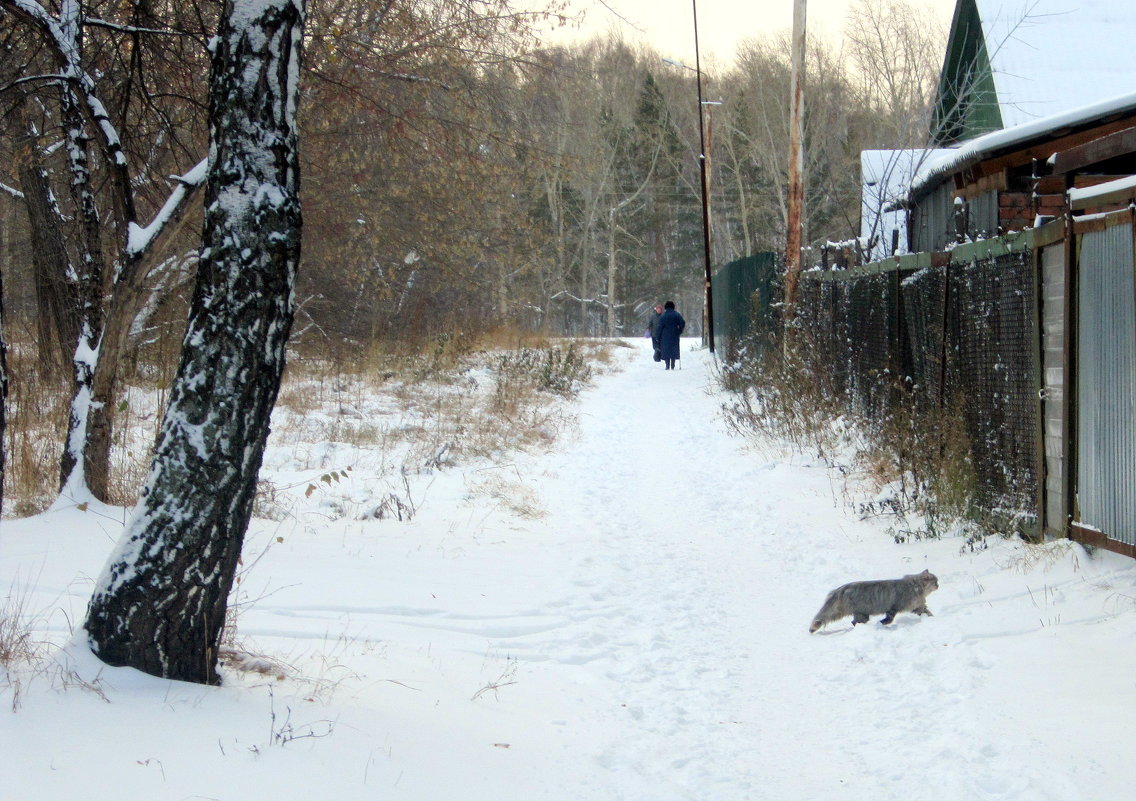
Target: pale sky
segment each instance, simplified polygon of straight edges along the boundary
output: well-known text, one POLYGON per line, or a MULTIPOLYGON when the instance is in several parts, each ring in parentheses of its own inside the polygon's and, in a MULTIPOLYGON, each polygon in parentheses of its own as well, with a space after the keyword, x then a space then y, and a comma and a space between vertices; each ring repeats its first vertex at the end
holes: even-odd
MULTIPOLYGON (((562 38, 585 37, 601 33, 611 28, 621 31, 627 40, 642 38, 664 54, 694 66, 693 0, 570 0, 572 10, 585 12, 585 26, 581 32, 556 34, 562 38)), ((699 48, 704 63, 713 56, 720 62, 731 60, 738 42, 754 36, 791 30, 794 0, 697 0, 699 48)), ((838 44, 850 0, 807 0, 807 27, 809 32, 822 35, 838 44)), ((948 28, 956 0, 911 0, 916 5, 924 5, 933 19, 948 28)))

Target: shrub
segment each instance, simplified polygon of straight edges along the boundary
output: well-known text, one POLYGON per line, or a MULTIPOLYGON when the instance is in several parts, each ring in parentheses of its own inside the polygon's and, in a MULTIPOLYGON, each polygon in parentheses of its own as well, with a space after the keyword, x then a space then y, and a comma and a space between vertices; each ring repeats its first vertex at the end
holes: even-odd
POLYGON ((720 382, 730 395, 724 406, 726 422, 736 433, 759 442, 784 441, 802 451, 811 452, 848 475, 862 476, 874 490, 873 500, 854 504, 862 516, 881 514, 898 518, 892 532, 898 541, 938 536, 959 521, 976 519, 976 480, 961 399, 938 408, 925 408, 901 381, 885 373, 878 374, 869 392, 860 393, 871 398, 876 410, 867 410, 842 386, 831 367, 818 364, 807 344, 776 348, 750 348, 743 343, 733 361, 722 368, 720 382), (907 516, 920 516, 919 525, 911 528, 907 516))

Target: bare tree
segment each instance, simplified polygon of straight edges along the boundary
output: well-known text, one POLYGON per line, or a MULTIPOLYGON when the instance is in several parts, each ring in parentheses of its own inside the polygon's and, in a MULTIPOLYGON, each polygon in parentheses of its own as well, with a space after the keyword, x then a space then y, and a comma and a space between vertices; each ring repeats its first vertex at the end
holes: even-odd
POLYGON ((207 683, 217 683, 217 650, 228 598, 250 515, 257 477, 284 366, 285 346, 293 318, 293 288, 300 250, 299 166, 295 114, 299 96, 300 52, 305 10, 302 0, 228 0, 215 44, 210 89, 210 159, 205 199, 204 245, 181 361, 143 495, 117 549, 98 582, 88 612, 86 627, 93 651, 109 664, 132 666, 157 676, 207 683))
MULTIPOLYGON (((28 40, 21 45, 32 55, 23 74, 6 88, 33 96, 41 109, 54 105, 64 163, 60 171, 70 196, 70 215, 59 214, 46 199, 52 193, 26 191, 33 225, 43 243, 58 243, 65 216, 75 219, 63 238, 71 240, 71 247, 53 250, 51 271, 64 274, 72 288, 76 325, 73 355, 74 386, 68 432, 61 460, 60 495, 82 501, 89 493, 107 499, 111 432, 119 366, 131 324, 146 295, 147 260, 161 237, 175 227, 193 191, 204 179, 204 162, 174 179, 157 178, 155 171, 169 166, 171 149, 183 160, 186 154, 183 129, 193 130, 192 118, 158 105, 154 77, 145 68, 156 56, 140 44, 149 37, 179 42, 195 39, 153 19, 153 8, 161 7, 177 18, 182 12, 162 5, 136 4, 123 22, 100 18, 91 5, 65 0, 55 14, 37 0, 0 0, 0 14, 22 25, 28 40), (106 40, 91 41, 89 30, 106 32, 106 40), (142 139, 146 146, 132 148, 129 142, 142 139), (153 218, 144 226, 146 209, 153 211, 153 218)), ((48 175, 34 153, 29 157, 25 185, 29 190, 48 175)), ((167 59, 191 70, 193 55, 176 48, 167 59)), ((170 69, 160 79, 173 89, 178 86, 178 73, 170 69)), ((192 107, 192 98, 174 102, 192 107)))
POLYGON ((8 382, 7 355, 7 347, 4 335, 4 314, 3 263, 0 261, 0 516, 3 512, 4 485, 7 451, 6 443, 8 382))
MULTIPOLYGON (((741 228, 754 238, 754 250, 783 251, 788 224, 788 106, 783 99, 788 96, 790 81, 788 62, 790 43, 787 37, 751 40, 739 52, 737 72, 724 80, 721 135, 715 138, 725 185, 730 186, 732 173, 741 172, 747 191, 735 195, 745 202, 733 212, 746 219, 741 228)), ((845 238, 855 234, 859 193, 858 168, 860 147, 872 118, 858 108, 841 62, 817 42, 808 46, 808 94, 824 99, 806 108, 804 147, 806 199, 803 227, 810 237, 845 238)))
POLYGON ((854 65, 851 77, 859 92, 860 101, 877 116, 876 146, 892 148, 924 147, 927 143, 932 108, 946 41, 946 31, 935 23, 927 9, 907 0, 857 0, 849 9, 845 27, 845 45, 854 65))

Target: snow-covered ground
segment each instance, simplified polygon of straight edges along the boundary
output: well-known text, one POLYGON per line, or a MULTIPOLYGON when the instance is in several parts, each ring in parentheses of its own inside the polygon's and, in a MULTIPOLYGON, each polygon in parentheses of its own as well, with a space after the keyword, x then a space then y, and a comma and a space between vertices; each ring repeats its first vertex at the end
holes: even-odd
MULTIPOLYGON (((358 519, 378 482, 352 448, 331 443, 274 443, 264 476, 291 491, 296 501, 279 520, 255 520, 246 548, 237 632, 249 670, 228 669, 224 687, 187 686, 104 666, 70 643, 37 669, 8 675, 0 715, 0 798, 15 801, 58 799, 377 799, 499 801, 506 799, 697 801, 849 799, 1123 801, 1136 797, 1136 562, 1062 542, 1036 548, 998 539, 972 553, 959 538, 894 544, 883 519, 860 520, 849 510, 845 481, 820 465, 777 448, 747 449, 724 432, 709 355, 686 342, 680 371, 666 372, 650 360, 646 340, 616 350, 623 369, 606 373, 579 397, 575 430, 542 452, 413 477, 408 486, 417 512, 411 521, 358 519), (928 568, 940 578, 928 618, 902 614, 890 627, 839 622, 812 636, 807 627, 828 590, 849 580, 896 577, 928 568)), ((119 532, 123 510, 88 508, 4 521, 0 537, 0 589, 20 599, 36 638, 64 645, 81 621, 92 582, 119 532)))

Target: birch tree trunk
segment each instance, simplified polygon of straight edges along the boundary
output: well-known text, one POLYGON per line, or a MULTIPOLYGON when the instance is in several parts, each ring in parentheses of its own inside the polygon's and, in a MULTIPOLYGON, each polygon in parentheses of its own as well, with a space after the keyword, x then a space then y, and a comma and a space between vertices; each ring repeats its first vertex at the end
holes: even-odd
POLYGON ((304 18, 304 0, 227 0, 214 48, 210 92, 210 164, 206 187, 203 249, 181 361, 142 498, 96 586, 85 623, 92 649, 105 663, 131 666, 162 677, 217 684, 217 651, 230 591, 250 515, 255 486, 284 365, 285 346, 293 316, 293 287, 300 250, 301 223, 296 122, 300 48, 304 18))
MULTIPOLYGON (((3 269, 6 265, 0 260, 0 516, 3 511, 3 488, 6 471, 7 456, 6 443, 8 380, 6 356, 7 349, 3 325, 4 314, 3 309, 4 296, 3 285, 3 269)), ((0 219, 0 225, 4 225, 4 221, 0 219)))
POLYGON ((92 383, 98 360, 100 334, 103 324, 103 254, 100 218, 93 188, 89 159, 89 138, 78 100, 68 86, 61 93, 61 118, 65 127, 71 191, 80 218, 77 272, 74 282, 77 296, 78 336, 72 360, 73 370, 73 389, 67 436, 60 464, 60 487, 62 494, 82 498, 82 488, 87 486, 97 498, 106 499, 107 479, 106 470, 88 476, 84 468, 84 448, 87 432, 88 413, 92 406, 92 383))

